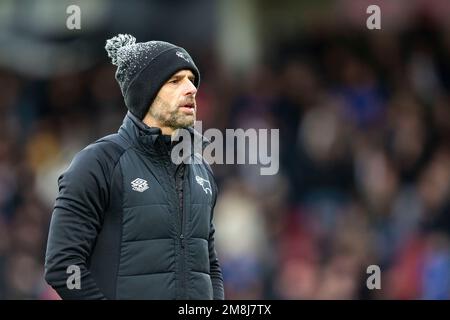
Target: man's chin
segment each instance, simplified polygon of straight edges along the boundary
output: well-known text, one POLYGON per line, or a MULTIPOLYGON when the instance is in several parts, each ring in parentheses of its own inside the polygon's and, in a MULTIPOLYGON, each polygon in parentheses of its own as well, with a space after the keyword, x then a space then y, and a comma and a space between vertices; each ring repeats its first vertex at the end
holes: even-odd
POLYGON ((177 125, 179 129, 180 128, 186 128, 190 127, 194 125, 195 120, 194 116, 190 116, 186 117, 182 120, 178 121, 177 125))
POLYGON ((194 125, 194 121, 190 122, 177 123, 174 127, 173 125, 173 129, 177 130, 178 129, 186 129, 193 126, 194 125))
POLYGON ((194 122, 188 122, 190 123, 186 123, 184 124, 179 126, 179 129, 185 129, 193 126, 194 124, 194 122))

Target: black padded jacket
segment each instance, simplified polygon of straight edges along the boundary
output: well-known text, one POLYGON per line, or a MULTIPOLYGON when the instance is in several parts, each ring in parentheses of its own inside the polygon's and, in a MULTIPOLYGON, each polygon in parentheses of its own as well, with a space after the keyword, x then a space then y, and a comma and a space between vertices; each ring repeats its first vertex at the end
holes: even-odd
POLYGON ((174 165, 170 158, 170 146, 159 128, 150 128, 128 112, 118 133, 103 138, 88 146, 77 154, 68 168, 58 179, 59 193, 54 206, 49 232, 45 263, 45 280, 65 299, 224 299, 222 274, 215 248, 214 235, 213 212, 217 197, 217 187, 209 165, 203 161, 174 165), (74 270, 72 266, 76 266, 80 272, 79 288, 68 285, 68 280, 74 270))

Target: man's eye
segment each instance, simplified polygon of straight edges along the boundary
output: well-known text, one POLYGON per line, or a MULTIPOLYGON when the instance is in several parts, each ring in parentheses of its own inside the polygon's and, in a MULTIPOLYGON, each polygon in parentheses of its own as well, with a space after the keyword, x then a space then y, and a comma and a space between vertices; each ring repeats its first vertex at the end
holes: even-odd
POLYGON ((179 80, 177 79, 172 79, 174 80, 170 80, 169 83, 173 83, 174 84, 178 83, 179 80))

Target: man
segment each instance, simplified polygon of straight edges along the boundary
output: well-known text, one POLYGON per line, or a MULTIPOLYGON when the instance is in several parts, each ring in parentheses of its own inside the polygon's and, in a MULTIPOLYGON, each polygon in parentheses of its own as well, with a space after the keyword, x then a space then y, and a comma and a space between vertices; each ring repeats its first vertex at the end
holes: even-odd
POLYGON ((171 136, 176 134, 177 129, 188 128, 191 135, 199 134, 192 129, 196 112, 195 97, 199 83, 199 72, 190 55, 182 48, 169 43, 157 41, 137 43, 135 37, 121 34, 107 41, 106 50, 117 68, 116 77, 129 110, 118 133, 100 139, 77 154, 69 167, 59 178, 59 194, 56 200, 50 226, 45 265, 45 279, 63 299, 224 299, 222 275, 214 244, 213 211, 217 196, 217 188, 210 168, 205 161, 185 161, 178 165, 171 161, 171 136), (78 270, 80 277, 78 285, 75 277, 78 270))

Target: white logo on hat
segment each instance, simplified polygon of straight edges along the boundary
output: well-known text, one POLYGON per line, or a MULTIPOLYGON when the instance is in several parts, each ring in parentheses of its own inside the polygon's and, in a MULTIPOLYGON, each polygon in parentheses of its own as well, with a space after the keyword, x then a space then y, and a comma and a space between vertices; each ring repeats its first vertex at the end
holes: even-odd
POLYGON ((181 51, 177 51, 176 54, 177 56, 187 61, 188 62, 190 62, 188 57, 182 52, 181 51))

